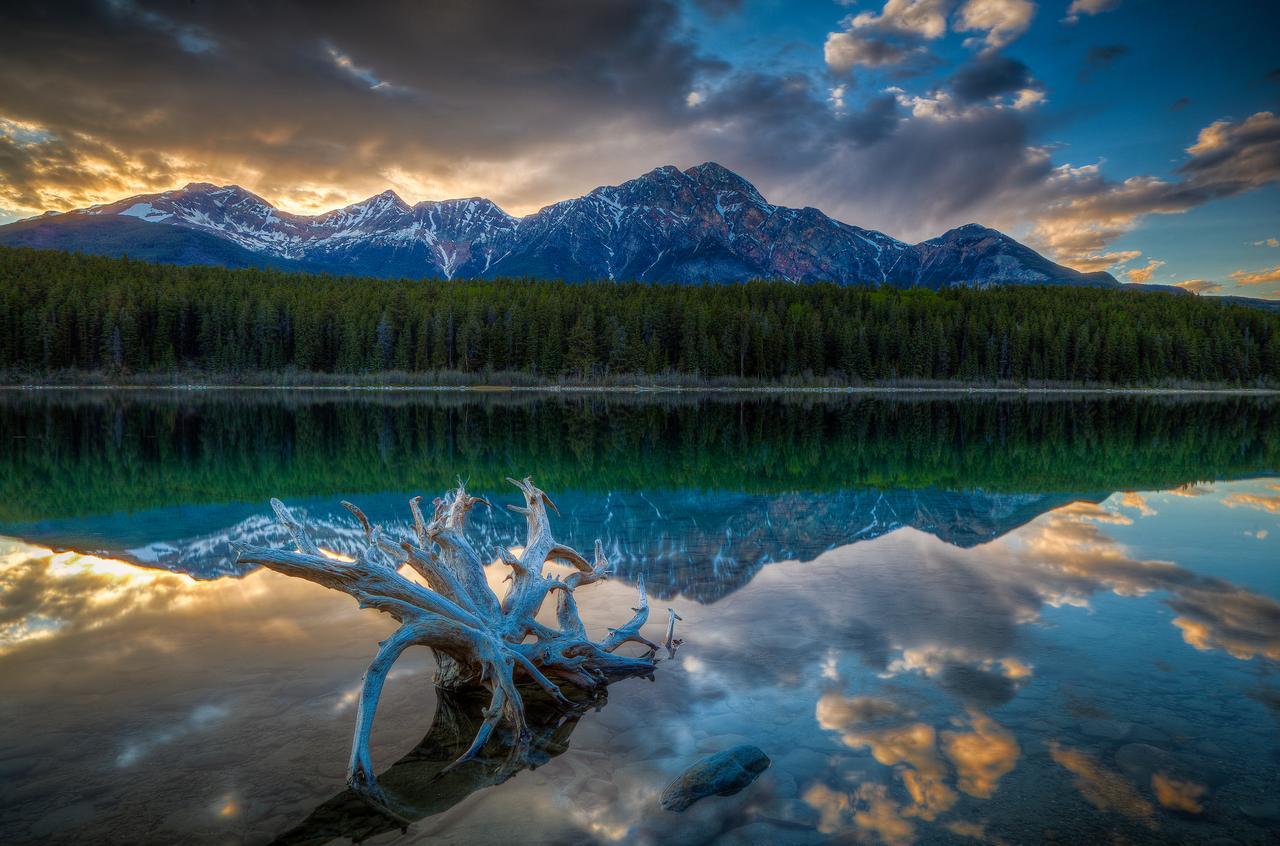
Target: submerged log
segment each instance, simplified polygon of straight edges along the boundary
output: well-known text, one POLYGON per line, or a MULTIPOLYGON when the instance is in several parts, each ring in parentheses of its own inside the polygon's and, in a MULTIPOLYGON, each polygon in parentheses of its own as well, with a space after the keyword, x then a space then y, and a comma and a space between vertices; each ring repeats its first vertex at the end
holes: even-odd
MULTIPOLYGON (((501 600, 487 584, 484 559, 465 536, 466 521, 473 506, 487 501, 469 494, 463 485, 435 501, 431 519, 424 517, 419 497, 411 500, 415 539, 396 540, 371 523, 357 506, 344 502, 364 530, 368 546, 352 561, 339 560, 320 549, 307 530, 278 499, 270 504, 297 547, 291 551, 247 545, 238 547, 238 559, 350 594, 360 605, 387 613, 401 625, 381 646, 363 678, 347 780, 349 787, 375 806, 387 808, 386 798, 375 780, 369 749, 374 714, 389 670, 402 653, 411 646, 430 646, 437 658, 436 685, 448 690, 483 688, 490 699, 470 744, 442 773, 476 758, 502 724, 512 761, 526 757, 531 736, 518 684, 533 683, 567 713, 580 707, 560 689, 563 684, 584 691, 599 691, 613 681, 634 676, 653 677, 658 646, 640 634, 650 612, 642 581, 633 617, 598 641, 590 639, 577 609, 576 590, 608 577, 612 567, 598 540, 592 561, 553 538, 547 510, 556 510, 550 498, 528 479, 507 479, 523 492, 524 504, 507 507, 526 516, 526 540, 519 554, 498 547, 496 557, 510 569, 508 589, 501 600), (556 627, 535 618, 551 593, 556 593, 556 627), (563 579, 543 573, 547 561, 564 563, 575 570, 563 579), (624 643, 639 643, 647 650, 637 658, 614 653, 624 643), (400 572, 406 566, 421 577, 426 586, 400 572)), ((674 618, 669 623, 666 640, 669 651, 673 649, 674 618)))

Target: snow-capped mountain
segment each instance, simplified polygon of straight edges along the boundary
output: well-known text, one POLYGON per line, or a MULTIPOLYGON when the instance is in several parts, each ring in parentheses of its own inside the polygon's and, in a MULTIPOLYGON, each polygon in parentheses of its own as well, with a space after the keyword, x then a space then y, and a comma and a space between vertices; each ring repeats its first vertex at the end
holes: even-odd
POLYGON ((1000 232, 971 223, 919 244, 907 244, 881 233, 842 223, 813 208, 796 209, 770 204, 746 179, 710 161, 683 171, 668 165, 616 186, 602 186, 579 198, 559 202, 521 219, 507 214, 490 200, 475 198, 407 204, 391 190, 347 207, 315 216, 289 215, 242 188, 201 183, 63 214, 52 214, 0 227, 0 244, 50 247, 183 263, 212 263, 233 266, 264 265, 388 277, 477 278, 520 276, 578 281, 592 279, 704 282, 763 278, 939 288, 954 285, 1033 284, 1117 285, 1109 273, 1082 273, 1054 263, 1000 232))

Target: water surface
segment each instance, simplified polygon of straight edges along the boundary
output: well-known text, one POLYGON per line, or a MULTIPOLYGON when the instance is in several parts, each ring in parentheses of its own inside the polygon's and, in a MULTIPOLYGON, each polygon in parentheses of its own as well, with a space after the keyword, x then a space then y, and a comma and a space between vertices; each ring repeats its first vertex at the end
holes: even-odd
MULTIPOLYGON (((1273 400, 565 397, 93 391, 0 394, 0 809, 3 842, 258 843, 396 842, 887 843, 1273 842, 1280 830, 1280 566, 1280 418, 1273 400), (441 492, 459 475, 498 504, 516 499, 501 477, 528 473, 556 498, 558 537, 583 548, 599 536, 618 564, 618 578, 583 590, 578 601, 596 634, 629 616, 641 576, 658 607, 678 610, 687 644, 654 678, 615 684, 602 708, 563 725, 549 712, 538 765, 494 786, 494 769, 477 766, 448 781, 431 779, 476 708, 432 689, 430 653, 411 653, 396 668, 375 728, 375 764, 414 823, 405 832, 342 792, 359 675, 394 623, 343 595, 236 564, 229 541, 283 544, 264 501, 278 494, 305 515, 326 547, 354 552, 361 537, 337 501, 351 498, 393 531, 407 530, 407 497, 441 492), (656 805, 664 784, 698 757, 741 741, 760 745, 774 764, 750 789, 672 815, 656 805)), ((475 532, 485 543, 513 543, 520 531, 509 513, 477 511, 475 532)))

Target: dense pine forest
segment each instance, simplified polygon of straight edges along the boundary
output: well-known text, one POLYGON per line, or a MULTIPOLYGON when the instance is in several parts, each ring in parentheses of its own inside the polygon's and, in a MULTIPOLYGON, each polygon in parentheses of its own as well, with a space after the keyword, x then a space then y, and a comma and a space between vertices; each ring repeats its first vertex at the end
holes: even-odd
POLYGON ((1077 287, 915 290, 772 282, 696 286, 619 283, 570 284, 527 280, 457 281, 381 280, 198 266, 185 267, 48 251, 0 248, 0 373, 10 382, 92 373, 119 380, 165 373, 245 378, 267 374, 341 374, 356 382, 373 374, 396 373, 418 383, 460 378, 475 382, 630 382, 667 378, 710 383, 852 385, 930 380, 975 384, 1274 385, 1280 381, 1280 314, 1196 297, 1077 287))

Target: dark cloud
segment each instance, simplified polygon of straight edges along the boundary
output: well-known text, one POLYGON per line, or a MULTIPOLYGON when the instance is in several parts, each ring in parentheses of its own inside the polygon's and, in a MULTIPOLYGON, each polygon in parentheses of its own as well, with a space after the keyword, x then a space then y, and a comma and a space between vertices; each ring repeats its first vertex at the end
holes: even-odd
POLYGON ((1191 100, 1189 97, 1183 96, 1174 101, 1170 107, 1170 111, 1181 111, 1191 104, 1191 100))
POLYGON ((1080 70, 1077 76, 1082 81, 1088 81, 1093 74, 1110 65, 1118 59, 1127 55, 1132 51, 1126 44, 1109 44, 1092 47, 1088 50, 1085 57, 1084 67, 1080 70))
POLYGON ((543 146, 570 143, 611 124, 638 123, 658 129, 685 123, 685 97, 697 82, 723 72, 724 64, 704 56, 687 40, 678 8, 672 2, 637 0, 585 5, 567 0, 545 4, 492 0, 486 3, 376 4, 352 16, 339 4, 231 3, 154 4, 100 3, 6 4, 0 14, 0 116, 46 129, 69 149, 82 137, 131 154, 154 149, 232 179, 247 173, 267 192, 305 183, 332 183, 357 170, 368 174, 369 189, 387 180, 378 173, 393 167, 444 180, 468 162, 498 161, 535 153, 543 146))
POLYGON ((732 128, 751 133, 728 142, 718 142, 721 148, 742 143, 738 157, 749 157, 756 162, 764 159, 789 169, 806 167, 827 159, 838 149, 848 146, 863 147, 880 141, 895 130, 901 115, 895 98, 890 95, 875 96, 859 111, 834 110, 825 95, 808 76, 801 74, 778 76, 756 73, 734 76, 711 95, 699 110, 698 121, 691 129, 703 136, 708 145, 717 145, 714 136, 726 134, 726 129, 732 128))
MULTIPOLYGON (((410 200, 484 194, 518 213, 669 163, 687 166, 713 158, 746 175, 774 202, 819 206, 834 216, 915 239, 975 217, 1001 224, 1004 198, 1048 174, 1048 160, 1029 150, 1032 134, 1025 115, 977 104, 963 113, 925 116, 900 93, 864 93, 812 75, 736 70, 691 42, 686 18, 672 0, 631 0, 585 5, 569 0, 533 5, 511 0, 373 6, 357 15, 330 4, 225 2, 106 4, 86 1, 0 9, 0 119, 0 193, 0 208, 69 208, 190 181, 235 182, 290 209, 317 211, 394 188, 410 200)), ((918 44, 941 33, 942 19, 932 12, 917 18, 884 18, 859 30, 918 44)), ((970 74, 966 91, 981 83, 970 74)))
POLYGON ((1012 700, 1018 690, 1014 681, 999 673, 963 664, 950 664, 943 669, 939 681, 941 687, 974 707, 986 710, 998 707, 1012 700))
POLYGON ((1104 65, 1128 54, 1132 51, 1127 45, 1122 44, 1099 45, 1090 49, 1086 55, 1086 63, 1090 65, 1104 65))
POLYGON ((971 103, 983 101, 1031 87, 1036 87, 1029 68, 1021 61, 995 54, 981 56, 963 67, 950 78, 951 89, 961 103, 971 103))

